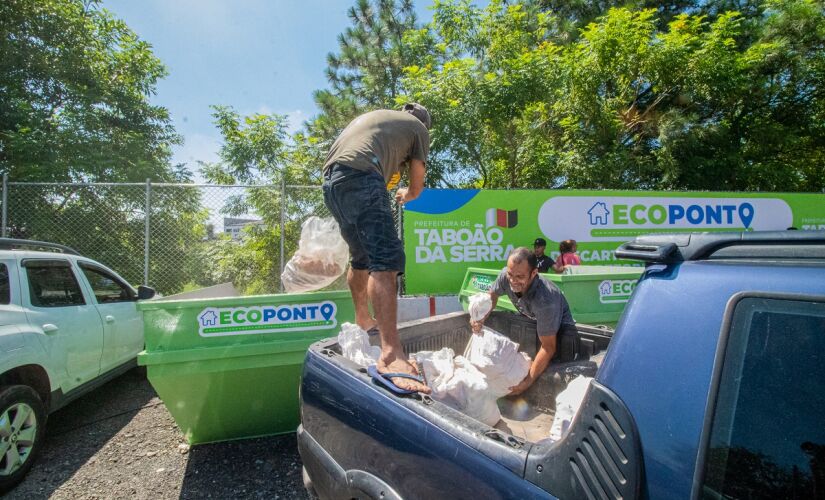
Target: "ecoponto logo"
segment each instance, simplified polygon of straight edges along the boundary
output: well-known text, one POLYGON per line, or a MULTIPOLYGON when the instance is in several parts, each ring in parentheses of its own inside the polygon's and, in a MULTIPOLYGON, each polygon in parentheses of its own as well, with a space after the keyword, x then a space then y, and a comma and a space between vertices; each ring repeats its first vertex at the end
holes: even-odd
POLYGON ((636 285, 637 280, 603 280, 598 286, 600 302, 604 304, 619 303, 627 303, 636 285))
POLYGON ((725 198, 635 197, 557 196, 546 201, 539 211, 538 222, 542 233, 549 239, 556 241, 575 238, 578 242, 625 241, 641 234, 662 232, 778 230, 793 225, 793 214, 788 204, 783 199, 769 198, 725 198))
POLYGON ((319 330, 333 328, 338 324, 336 316, 337 308, 335 302, 325 301, 319 303, 253 306, 249 307, 220 308, 210 307, 203 310, 197 315, 199 326, 199 336, 206 337, 254 334, 300 330, 319 330))

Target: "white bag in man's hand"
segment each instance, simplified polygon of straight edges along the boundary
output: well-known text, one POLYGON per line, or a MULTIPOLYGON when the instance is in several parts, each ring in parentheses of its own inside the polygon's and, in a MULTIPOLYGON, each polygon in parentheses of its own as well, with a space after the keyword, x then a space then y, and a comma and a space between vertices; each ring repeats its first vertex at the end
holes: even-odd
POLYGON ((349 257, 349 249, 341 235, 338 223, 332 218, 320 218, 312 215, 303 223, 298 249, 285 266, 281 279, 287 292, 296 293, 316 291, 333 283, 345 271, 349 257))

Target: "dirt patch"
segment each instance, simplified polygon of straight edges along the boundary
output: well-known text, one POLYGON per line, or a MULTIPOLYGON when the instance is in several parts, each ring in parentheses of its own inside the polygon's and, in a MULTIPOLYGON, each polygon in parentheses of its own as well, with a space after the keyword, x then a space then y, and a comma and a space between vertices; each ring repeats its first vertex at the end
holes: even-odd
POLYGON ((24 481, 7 496, 13 499, 56 498, 147 498, 307 498, 301 479, 301 464, 294 435, 189 447, 172 418, 140 370, 135 369, 50 416, 45 444, 35 465, 24 481))

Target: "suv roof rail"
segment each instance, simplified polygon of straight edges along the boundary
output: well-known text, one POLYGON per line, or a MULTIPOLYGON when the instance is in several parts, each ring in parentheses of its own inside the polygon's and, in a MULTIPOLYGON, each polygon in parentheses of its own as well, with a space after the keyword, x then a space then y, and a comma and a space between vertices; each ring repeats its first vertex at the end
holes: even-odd
POLYGON ((790 230, 788 231, 763 231, 741 232, 660 234, 640 236, 629 242, 622 244, 615 252, 616 258, 638 260, 650 263, 659 263, 666 264, 715 258, 738 259, 825 260, 825 231, 790 230))
POLYGON ((40 241, 10 238, 0 238, 0 249, 18 249, 22 248, 43 249, 47 251, 58 251, 61 253, 73 255, 80 255, 77 251, 67 246, 54 243, 44 242, 40 241))

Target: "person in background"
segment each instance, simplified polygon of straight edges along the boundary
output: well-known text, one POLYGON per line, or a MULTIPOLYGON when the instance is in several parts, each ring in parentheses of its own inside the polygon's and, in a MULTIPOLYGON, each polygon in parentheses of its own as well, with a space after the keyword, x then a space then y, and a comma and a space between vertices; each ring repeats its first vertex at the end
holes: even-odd
POLYGON ((554 260, 549 256, 545 255, 546 244, 546 240, 542 238, 537 238, 534 242, 534 251, 537 261, 537 269, 539 273, 547 273, 554 265, 554 260))
MULTIPOLYGON (((535 321, 540 345, 526 377, 517 385, 510 388, 510 395, 518 395, 527 390, 546 369, 556 352, 558 335, 577 335, 577 330, 566 299, 557 286, 543 276, 539 276, 536 265, 537 259, 535 253, 523 246, 513 250, 508 259, 507 264, 493 284, 489 292, 492 303, 491 312, 495 309, 499 296, 506 295, 521 314, 535 321)), ((489 317, 490 313, 478 322, 471 321, 471 328, 474 333, 481 332, 485 320, 489 317)))
POLYGON ((553 267, 556 272, 562 273, 566 267, 581 265, 581 259, 577 253, 577 241, 570 239, 560 242, 559 247, 560 254, 553 267))

